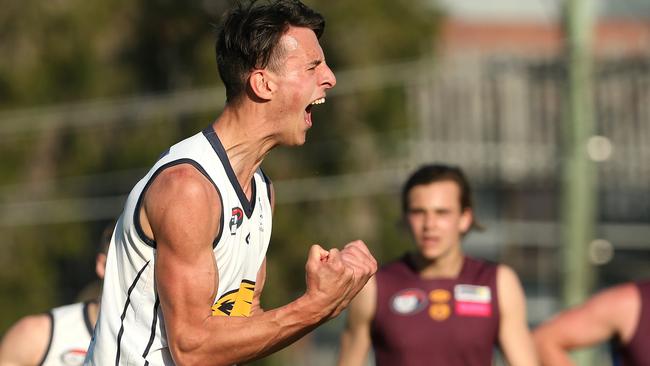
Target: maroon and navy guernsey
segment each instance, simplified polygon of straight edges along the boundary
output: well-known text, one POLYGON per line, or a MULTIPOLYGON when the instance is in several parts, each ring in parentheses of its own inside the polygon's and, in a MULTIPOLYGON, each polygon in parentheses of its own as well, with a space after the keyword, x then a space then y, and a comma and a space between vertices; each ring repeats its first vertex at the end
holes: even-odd
POLYGON ((650 366, 650 360, 650 281, 636 283, 640 294, 641 304, 639 318, 636 329, 632 338, 627 344, 619 345, 618 352, 621 366, 650 366))
POLYGON ((371 336, 377 366, 401 365, 405 366, 426 365, 467 366, 492 365, 494 347, 498 344, 499 314, 496 281, 497 265, 484 261, 465 257, 461 272, 456 279, 421 279, 408 254, 400 259, 382 267, 376 274, 377 290, 377 305, 376 314, 371 326, 371 336))

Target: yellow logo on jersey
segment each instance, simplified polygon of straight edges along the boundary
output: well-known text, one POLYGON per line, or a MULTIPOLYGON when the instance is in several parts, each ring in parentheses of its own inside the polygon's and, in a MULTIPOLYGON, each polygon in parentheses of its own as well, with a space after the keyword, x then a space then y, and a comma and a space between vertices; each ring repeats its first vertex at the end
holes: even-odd
POLYGON ((451 314, 451 309, 449 303, 451 299, 451 294, 448 290, 442 289, 437 289, 429 292, 429 298, 431 302, 429 309, 429 316, 433 319, 437 321, 443 321, 447 319, 451 314))
POLYGON ((449 291, 442 289, 437 289, 430 292, 429 295, 430 300, 437 303, 448 302, 451 298, 451 294, 449 291))
POLYGON ((246 317, 250 316, 255 286, 255 282, 247 280, 243 280, 240 285, 239 289, 230 291, 223 294, 212 307, 212 316, 241 316, 246 317))
POLYGON ((450 316, 451 310, 450 306, 449 305, 445 303, 441 304, 437 303, 433 303, 429 308, 429 314, 431 318, 437 321, 441 321, 445 320, 450 316))

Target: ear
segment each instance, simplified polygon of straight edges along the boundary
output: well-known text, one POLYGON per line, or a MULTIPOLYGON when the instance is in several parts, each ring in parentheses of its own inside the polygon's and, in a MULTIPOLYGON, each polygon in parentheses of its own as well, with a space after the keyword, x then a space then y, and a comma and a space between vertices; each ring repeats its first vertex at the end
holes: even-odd
POLYGON ((272 75, 266 70, 262 69, 256 69, 258 70, 253 70, 249 78, 249 84, 250 88, 254 95, 261 99, 266 100, 270 100, 272 97, 275 90, 275 84, 272 79, 272 75))
POLYGON ((95 268, 98 278, 103 280, 105 273, 106 262, 107 256, 103 253, 98 253, 96 257, 96 266, 95 268))
POLYGON ((471 208, 467 208, 462 212, 459 223, 459 231, 463 234, 467 233, 469 230, 472 224, 473 220, 473 212, 471 208))

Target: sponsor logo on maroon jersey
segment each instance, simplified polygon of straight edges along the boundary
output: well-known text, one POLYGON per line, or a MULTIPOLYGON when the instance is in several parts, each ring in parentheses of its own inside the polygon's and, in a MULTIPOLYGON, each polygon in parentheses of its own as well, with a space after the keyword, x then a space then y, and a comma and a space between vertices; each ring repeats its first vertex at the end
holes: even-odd
POLYGON ((417 313, 425 307, 427 302, 426 294, 421 290, 412 288, 408 289, 402 290, 393 296, 390 302, 390 308, 396 313, 402 315, 409 315, 417 313))
POLYGON ((454 293, 455 305, 454 310, 456 314, 460 316, 481 317, 489 317, 492 315, 491 294, 491 289, 487 286, 482 286, 459 284, 454 287, 454 293))
POLYGON ((438 321, 443 321, 449 318, 451 314, 451 309, 449 303, 451 298, 451 294, 448 290, 444 289, 437 289, 429 292, 429 300, 431 301, 431 305, 429 308, 429 315, 433 320, 438 321))

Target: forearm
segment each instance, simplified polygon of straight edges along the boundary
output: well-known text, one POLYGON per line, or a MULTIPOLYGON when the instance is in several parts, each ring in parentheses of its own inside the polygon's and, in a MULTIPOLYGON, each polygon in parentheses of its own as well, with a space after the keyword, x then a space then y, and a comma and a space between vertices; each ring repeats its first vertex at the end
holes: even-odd
POLYGON ((178 332, 176 336, 170 337, 170 347, 176 364, 227 365, 245 362, 264 357, 289 345, 303 336, 328 319, 330 312, 305 295, 292 302, 279 308, 248 317, 210 317, 203 322, 198 330, 178 332))
POLYGON ((542 345, 538 343, 538 350, 541 366, 575 366, 569 355, 567 351, 556 345, 548 344, 542 345))
POLYGON ((341 336, 341 351, 339 356, 338 365, 341 366, 360 366, 365 365, 370 347, 370 340, 368 334, 361 334, 348 328, 341 336))
POLYGON ((539 366, 539 361, 538 356, 535 348, 532 342, 529 335, 523 335, 519 342, 511 342, 509 347, 503 349, 504 353, 509 365, 520 366, 539 366))
POLYGON ((244 328, 248 341, 244 342, 239 358, 244 361, 248 361, 266 356, 288 346, 302 337, 330 318, 331 311, 317 305, 307 297, 303 296, 283 307, 266 312, 262 312, 248 319, 252 322, 244 328))

